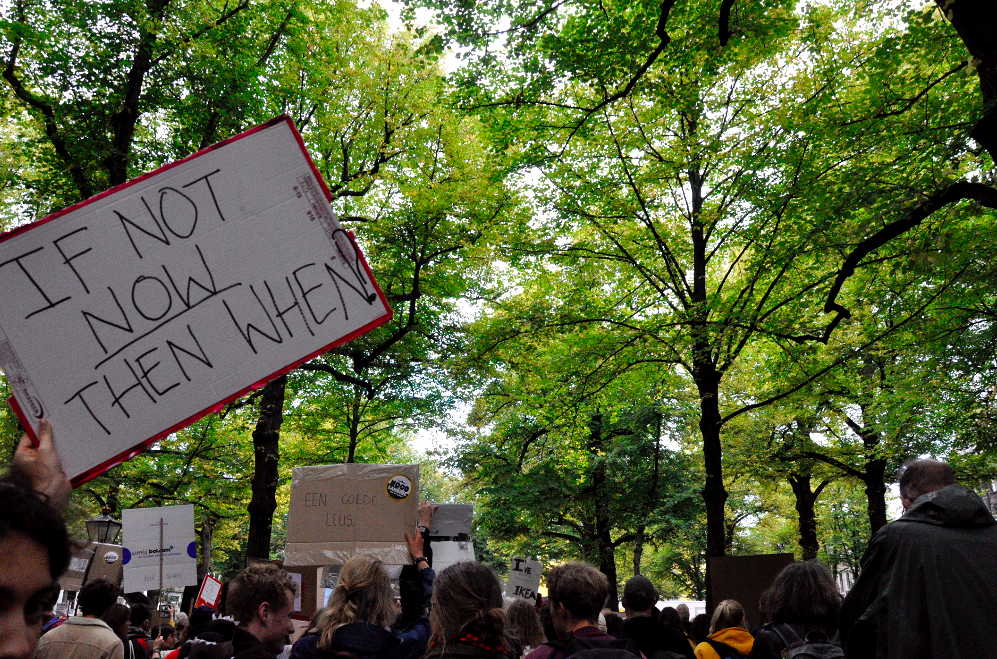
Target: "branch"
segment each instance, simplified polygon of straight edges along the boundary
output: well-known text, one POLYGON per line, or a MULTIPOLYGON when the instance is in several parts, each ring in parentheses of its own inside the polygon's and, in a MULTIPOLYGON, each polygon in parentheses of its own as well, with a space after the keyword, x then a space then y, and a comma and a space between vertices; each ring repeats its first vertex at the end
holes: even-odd
POLYGON ((163 53, 151 61, 151 66, 154 66, 166 58, 174 54, 179 46, 189 43, 197 39, 216 27, 224 23, 249 6, 249 0, 244 0, 230 10, 222 14, 219 18, 212 22, 205 25, 200 29, 178 41, 169 45, 163 53))
POLYGON ((670 42, 671 38, 666 31, 666 27, 669 14, 676 0, 661 0, 659 19, 655 31, 659 39, 659 43, 645 61, 634 73, 626 85, 620 91, 605 97, 597 104, 585 110, 585 114, 572 130, 565 143, 565 147, 590 117, 605 107, 624 97, 628 96, 639 81, 643 77, 670 42))
MULTIPOLYGON (((796 456, 787 458, 787 460, 793 461, 806 458, 813 459, 835 467, 852 477, 864 480, 865 476, 862 472, 854 468, 849 465, 838 460, 813 451, 805 451, 796 456)), ((826 485, 826 480, 822 485, 826 485)))
POLYGON ((370 383, 345 373, 341 372, 327 364, 321 362, 311 361, 299 366, 298 370, 318 372, 323 372, 332 375, 337 381, 351 384, 361 387, 371 400, 376 394, 374 387, 370 383))
MULTIPOLYGON (((26 89, 15 73, 16 62, 22 40, 19 35, 13 43, 10 55, 2 75, 19 99, 42 114, 46 135, 53 146, 57 154, 64 162, 82 199, 90 198, 93 194, 93 190, 83 171, 69 152, 65 140, 61 135, 57 126, 53 107, 48 103, 26 89)), ((23 24, 25 20, 23 5, 18 3, 18 22, 23 24)))
POLYGON ((829 293, 824 309, 824 313, 835 312, 835 316, 825 329, 822 337, 803 337, 817 340, 826 344, 831 334, 841 321, 851 317, 850 311, 835 301, 845 281, 854 274, 856 268, 864 257, 883 246, 893 239, 916 227, 934 212, 945 206, 966 199, 973 200, 985 207, 997 209, 997 190, 986 185, 967 181, 958 181, 931 196, 923 203, 917 207, 906 217, 889 224, 876 233, 860 242, 845 260, 838 272, 829 293))
POLYGON ((570 542, 581 543, 583 542, 581 538, 573 535, 563 533, 550 531, 543 531, 542 535, 549 537, 557 538, 566 540, 570 542))
POLYGON ((934 87, 946 79, 969 65, 967 60, 962 62, 932 82, 920 92, 909 100, 902 108, 895 110, 881 112, 871 117, 849 121, 843 124, 845 127, 866 121, 881 119, 902 114, 910 109, 934 87))

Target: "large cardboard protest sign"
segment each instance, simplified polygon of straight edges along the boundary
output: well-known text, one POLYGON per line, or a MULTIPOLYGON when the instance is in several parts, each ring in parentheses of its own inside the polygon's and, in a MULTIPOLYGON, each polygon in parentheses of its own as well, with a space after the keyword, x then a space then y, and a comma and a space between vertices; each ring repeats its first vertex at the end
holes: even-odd
POLYGON ((129 593, 153 589, 174 588, 198 585, 196 566, 197 553, 194 526, 194 511, 192 505, 152 508, 124 509, 122 517, 124 581, 124 592, 129 593))
POLYGON ((411 562, 404 533, 415 533, 418 514, 419 465, 341 464, 293 468, 284 563, 288 566, 312 566, 343 565, 350 558, 358 554, 370 554, 387 564, 401 565, 411 562))
POLYGON ((44 219, 0 237, 0 363, 13 393, 12 404, 31 434, 43 416, 51 420, 63 465, 75 486, 130 457, 146 445, 186 425, 271 378, 390 319, 391 312, 352 236, 341 228, 330 207, 328 190, 314 167, 290 119, 285 116, 44 219))
POLYGON ((513 557, 511 565, 505 596, 510 598, 534 601, 540 585, 543 567, 541 563, 528 557, 513 557))

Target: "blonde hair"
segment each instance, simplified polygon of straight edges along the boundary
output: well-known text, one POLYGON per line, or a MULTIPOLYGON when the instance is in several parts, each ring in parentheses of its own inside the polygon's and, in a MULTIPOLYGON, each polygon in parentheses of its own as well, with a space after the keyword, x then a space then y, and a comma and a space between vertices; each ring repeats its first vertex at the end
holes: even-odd
POLYGON ((745 613, 741 604, 732 599, 728 599, 721 602, 716 608, 712 617, 709 633, 712 634, 727 628, 738 627, 747 629, 747 623, 745 619, 745 613))
POLYGON ((362 555, 350 559, 342 568, 337 585, 329 598, 328 604, 315 623, 315 630, 319 634, 318 649, 328 652, 332 651, 336 630, 345 625, 360 622, 365 622, 384 627, 388 626, 395 618, 394 600, 390 585, 389 576, 382 562, 370 556, 362 555))

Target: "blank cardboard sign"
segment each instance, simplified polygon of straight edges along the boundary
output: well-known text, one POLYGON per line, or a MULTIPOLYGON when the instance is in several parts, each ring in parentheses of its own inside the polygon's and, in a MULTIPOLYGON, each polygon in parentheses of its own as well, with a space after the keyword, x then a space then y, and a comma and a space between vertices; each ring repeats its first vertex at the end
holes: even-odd
POLYGON ((409 564, 411 560, 404 534, 417 532, 419 465, 341 464, 293 468, 284 563, 288 566, 344 565, 349 558, 359 554, 370 554, 389 565, 409 564))
POLYGON ((138 450, 294 366, 389 320, 392 312, 350 234, 343 231, 330 208, 327 191, 290 119, 282 117, 0 238, 0 364, 12 389, 15 409, 34 434, 43 415, 51 420, 63 465, 75 486, 135 454, 138 450))

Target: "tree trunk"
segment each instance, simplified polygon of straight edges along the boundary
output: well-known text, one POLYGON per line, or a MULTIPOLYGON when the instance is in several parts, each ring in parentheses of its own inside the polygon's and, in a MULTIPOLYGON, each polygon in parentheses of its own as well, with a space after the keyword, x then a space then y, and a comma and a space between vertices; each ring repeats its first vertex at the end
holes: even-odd
POLYGON ((592 485, 594 504, 595 530, 599 568, 606 576, 609 582, 609 595, 606 606, 612 610, 618 610, 619 599, 614 546, 611 535, 612 523, 604 501, 606 479, 605 468, 605 455, 603 443, 603 418, 600 412, 592 416, 589 426, 589 448, 590 458, 594 464, 592 470, 592 485))
POLYGON ((212 525, 212 521, 209 515, 202 526, 200 533, 200 561, 197 567, 197 585, 185 587, 183 592, 180 610, 189 613, 193 603, 196 599, 200 588, 200 584, 204 581, 206 575, 210 574, 212 553, 211 544, 213 532, 212 525))
POLYGON ((282 376, 266 383, 261 399, 259 420, 253 433, 255 460, 255 468, 252 484, 252 498, 248 508, 250 519, 247 552, 247 558, 269 559, 272 532, 273 514, 276 509, 276 493, 278 484, 279 430, 283 420, 283 410, 286 376, 282 376))
POLYGON ((811 473, 791 473, 787 478, 794 492, 799 523, 799 544, 802 549, 803 560, 811 560, 817 557, 819 550, 815 509, 815 503, 821 492, 829 481, 823 481, 815 490, 811 490, 811 473))
POLYGON ((887 508, 885 498, 886 488, 884 480, 886 461, 880 457, 866 461, 864 472, 865 491, 868 501, 868 514, 872 535, 888 523, 886 512, 887 508))
POLYGON ((350 434, 348 450, 347 463, 355 463, 356 450, 359 442, 359 429, 361 414, 361 398, 363 394, 360 386, 354 385, 354 399, 353 397, 350 419, 350 426, 349 430, 350 434))
POLYGON ((643 547, 645 538, 645 526, 640 526, 636 533, 637 538, 635 542, 633 565, 633 572, 634 576, 638 576, 642 573, 640 569, 643 551, 643 547))
POLYGON ((990 0, 935 0, 949 19, 977 64, 976 69, 979 77, 984 106, 982 115, 971 134, 978 143, 989 152, 993 160, 997 162, 997 4, 990 0))

